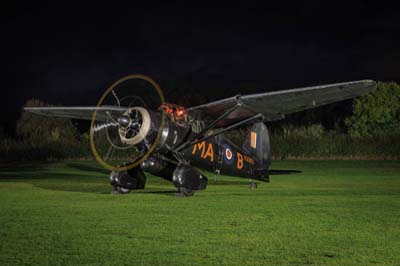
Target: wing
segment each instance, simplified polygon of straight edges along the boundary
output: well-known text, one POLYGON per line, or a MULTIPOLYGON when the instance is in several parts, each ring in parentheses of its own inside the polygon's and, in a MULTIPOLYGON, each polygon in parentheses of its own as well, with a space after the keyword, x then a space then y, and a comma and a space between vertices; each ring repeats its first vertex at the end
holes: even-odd
POLYGON ((93 115, 93 111, 97 110, 96 121, 103 122, 108 122, 111 118, 111 113, 118 113, 120 114, 126 111, 128 107, 104 106, 98 107, 25 107, 24 110, 37 114, 45 116, 58 117, 77 119, 87 120, 91 120, 93 115))
POLYGON ((215 126, 223 127, 231 124, 235 122, 259 113, 263 114, 266 121, 270 121, 282 119, 288 114, 352 98, 359 96, 372 91, 376 88, 376 82, 369 80, 356 81, 332 84, 278 91, 232 97, 187 109, 187 113, 194 118, 203 121, 212 121, 237 104, 239 106, 227 116, 218 122, 215 126))

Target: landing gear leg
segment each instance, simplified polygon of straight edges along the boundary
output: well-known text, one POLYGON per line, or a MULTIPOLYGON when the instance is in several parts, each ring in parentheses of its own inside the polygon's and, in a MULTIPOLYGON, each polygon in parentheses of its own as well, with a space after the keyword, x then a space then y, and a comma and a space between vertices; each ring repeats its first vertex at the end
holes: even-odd
POLYGON ((249 180, 249 186, 248 184, 249 189, 257 189, 257 183, 253 182, 251 178, 249 180))

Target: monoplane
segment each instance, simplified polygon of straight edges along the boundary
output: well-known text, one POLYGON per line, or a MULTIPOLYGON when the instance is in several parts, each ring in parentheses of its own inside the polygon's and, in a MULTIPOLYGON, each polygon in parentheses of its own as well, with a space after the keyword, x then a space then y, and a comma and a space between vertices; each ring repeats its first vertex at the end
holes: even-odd
MULTIPOLYGON (((25 110, 40 115, 77 119, 90 120, 90 143, 93 154, 97 161, 111 172, 109 179, 114 193, 125 193, 137 189, 144 189, 146 182, 146 172, 170 181, 177 189, 179 195, 190 196, 196 191, 207 189, 208 178, 197 169, 199 168, 218 173, 248 178, 252 188, 257 187, 253 180, 269 182, 269 168, 271 160, 268 129, 264 122, 284 119, 285 115, 352 98, 371 92, 377 87, 373 80, 363 80, 246 95, 240 95, 192 107, 185 107, 166 102, 158 84, 149 77, 136 74, 120 79, 107 89, 95 107, 26 107, 25 110), (118 90, 121 84, 133 79, 137 79, 147 83, 154 88, 160 99, 158 108, 150 109, 138 95, 121 95, 118 90), (229 130, 238 129, 237 128, 247 125, 250 129, 241 146, 236 145, 223 134, 229 130)), ((134 93, 136 88, 128 88, 134 93)))

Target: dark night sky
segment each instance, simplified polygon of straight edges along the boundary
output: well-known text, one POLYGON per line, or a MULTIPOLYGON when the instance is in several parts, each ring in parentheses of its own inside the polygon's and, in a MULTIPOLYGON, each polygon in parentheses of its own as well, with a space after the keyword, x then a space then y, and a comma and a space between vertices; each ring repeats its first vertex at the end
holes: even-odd
MULTIPOLYGON (((106 4, 93 3, 65 4, 31 1, 27 3, 17 2, 1 8, 1 44, 2 101, 0 123, 10 128, 18 117, 21 105, 27 100, 34 97, 56 104, 72 105, 95 104, 102 91, 116 79, 126 74, 141 73, 149 75, 161 82, 175 81, 193 92, 204 95, 210 100, 240 93, 248 93, 367 78, 384 81, 400 81, 400 34, 399 8, 374 1, 349 1, 344 5, 322 1, 281 1, 277 4, 255 4, 245 1, 243 5, 221 4, 200 2, 195 5, 187 6, 180 4, 139 4, 132 1, 128 4, 111 1, 106 4)), ((167 93, 173 91, 173 86, 166 87, 167 93)))

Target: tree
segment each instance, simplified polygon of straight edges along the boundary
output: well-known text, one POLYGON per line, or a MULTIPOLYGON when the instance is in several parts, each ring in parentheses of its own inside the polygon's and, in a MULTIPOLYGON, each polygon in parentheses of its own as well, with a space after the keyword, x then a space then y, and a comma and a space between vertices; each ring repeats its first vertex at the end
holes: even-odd
POLYGON ((345 120, 345 123, 348 127, 348 131, 350 135, 358 137, 363 136, 391 135, 400 134, 400 85, 394 82, 386 83, 382 82, 378 82, 376 91, 355 99, 353 101, 353 114, 345 120))
MULTIPOLYGON (((29 112, 23 111, 22 110, 21 117, 17 122, 16 132, 19 137, 35 146, 56 142, 66 144, 76 143, 79 135, 78 130, 75 128, 70 119, 39 116, 29 112)), ((40 100, 32 99, 26 102, 25 107, 38 107, 49 106, 40 100)))

